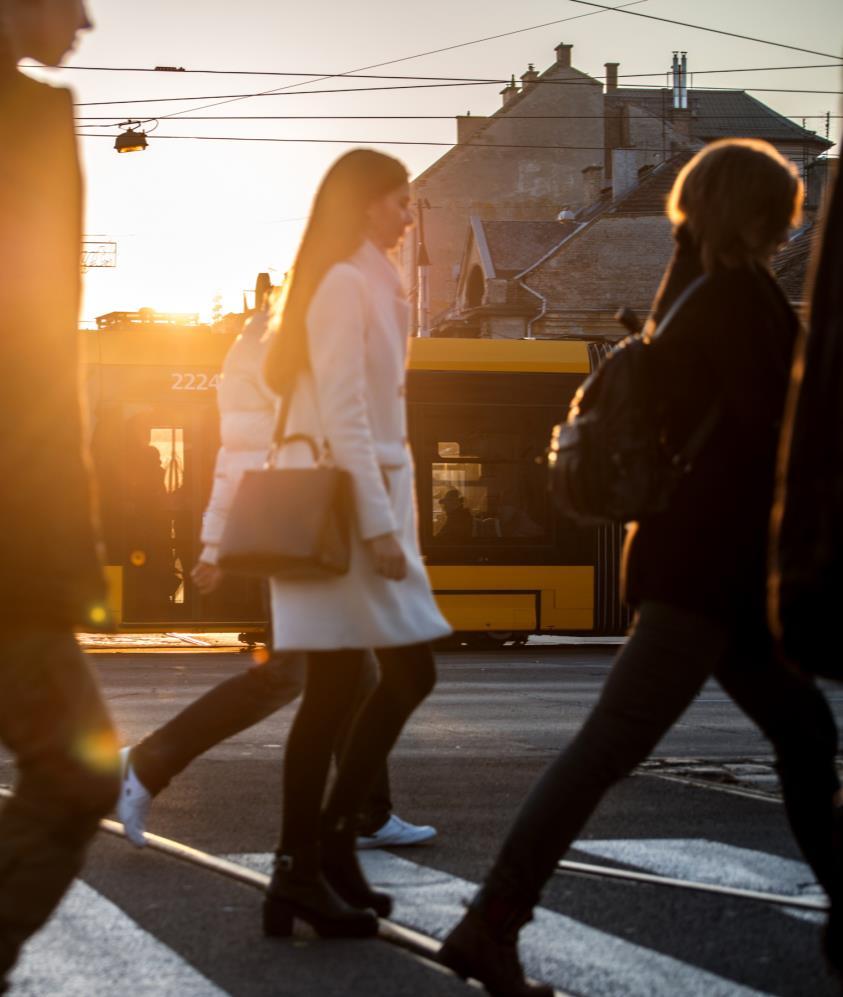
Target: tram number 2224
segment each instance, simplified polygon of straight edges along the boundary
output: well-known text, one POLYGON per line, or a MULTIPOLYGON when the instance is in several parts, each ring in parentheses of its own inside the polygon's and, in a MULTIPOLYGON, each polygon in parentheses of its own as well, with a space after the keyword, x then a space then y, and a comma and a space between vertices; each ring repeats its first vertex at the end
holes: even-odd
POLYGON ((219 374, 207 375, 202 373, 182 372, 172 372, 171 377, 172 381, 171 385, 171 389, 175 391, 201 391, 216 390, 220 382, 220 378, 219 374))

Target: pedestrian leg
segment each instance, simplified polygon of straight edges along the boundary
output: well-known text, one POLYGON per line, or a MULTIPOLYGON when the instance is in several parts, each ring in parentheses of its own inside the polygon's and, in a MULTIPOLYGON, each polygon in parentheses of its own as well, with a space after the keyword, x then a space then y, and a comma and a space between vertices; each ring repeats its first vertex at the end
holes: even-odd
POLYGON ((352 904, 336 893, 323 875, 320 851, 320 813, 333 747, 340 724, 351 708, 365 658, 365 651, 351 650, 309 653, 304 694, 288 738, 284 770, 284 808, 281 839, 273 875, 264 905, 264 932, 272 936, 290 935, 294 918, 306 920, 320 935, 366 937, 377 932, 377 920, 364 904, 352 904))
POLYGON ((579 733, 543 774, 522 805, 495 862, 462 921, 450 932, 440 953, 441 961, 458 973, 483 981, 491 992, 530 994, 549 997, 553 989, 526 984, 517 953, 517 938, 521 927, 529 920, 542 888, 608 789, 644 760, 685 710, 728 651, 729 633, 714 621, 661 604, 643 603, 631 634, 616 660, 600 697, 579 733))
POLYGON ((773 746, 787 815, 796 840, 821 885, 831 894, 834 880, 833 826, 834 798, 840 787, 835 764, 838 740, 836 725, 827 701, 812 679, 793 671, 775 658, 770 640, 763 632, 755 642, 745 640, 717 672, 718 681, 734 701, 760 729, 773 746))
MULTIPOLYGON (((369 792, 362 801, 357 816, 357 830, 359 835, 372 835, 387 822, 393 811, 388 765, 384 763, 379 770, 369 792)), ((380 676, 378 661, 372 653, 367 652, 365 663, 352 708, 341 724, 335 748, 337 767, 349 742, 356 717, 378 684, 380 676)))
POLYGON ((0 810, 0 982, 13 964, 24 941, 44 924, 83 865, 86 848, 102 817, 114 806, 119 786, 119 768, 115 734, 96 683, 71 631, 55 630, 0 636, 0 739, 15 754, 19 774, 14 796, 0 810))
POLYGON ((131 763, 137 776, 152 796, 156 795, 168 785, 171 780, 196 758, 214 746, 265 719, 298 697, 304 684, 305 656, 297 652, 275 652, 266 662, 246 669, 215 686, 165 724, 139 742, 130 753, 131 763))

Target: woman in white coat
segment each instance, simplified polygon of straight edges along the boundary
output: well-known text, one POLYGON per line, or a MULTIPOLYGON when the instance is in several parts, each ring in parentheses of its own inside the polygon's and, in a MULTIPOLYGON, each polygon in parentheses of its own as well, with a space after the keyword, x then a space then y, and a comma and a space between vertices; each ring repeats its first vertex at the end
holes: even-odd
MULTIPOLYGON (((374 151, 357 149, 342 157, 328 172, 317 195, 280 312, 277 333, 269 349, 266 372, 269 385, 280 394, 292 392, 286 435, 302 434, 315 441, 324 459, 351 473, 354 503, 350 570, 344 576, 315 580, 271 579, 275 650, 308 652, 305 692, 288 740, 285 764, 283 825, 275 870, 264 907, 264 928, 271 935, 289 934, 294 917, 307 921, 322 935, 368 935, 378 930, 373 911, 385 917, 391 909, 391 897, 371 890, 356 861, 354 815, 406 722, 436 683, 430 642, 451 632, 433 597, 418 547, 413 469, 407 441, 405 391, 408 309, 400 280, 386 253, 396 245, 411 222, 406 168, 397 161, 374 151), (380 665, 379 683, 358 714, 332 789, 322 810, 332 744, 345 717, 368 650, 375 649, 380 665)), ((313 460, 308 444, 290 443, 279 452, 278 466, 308 466, 313 460)))

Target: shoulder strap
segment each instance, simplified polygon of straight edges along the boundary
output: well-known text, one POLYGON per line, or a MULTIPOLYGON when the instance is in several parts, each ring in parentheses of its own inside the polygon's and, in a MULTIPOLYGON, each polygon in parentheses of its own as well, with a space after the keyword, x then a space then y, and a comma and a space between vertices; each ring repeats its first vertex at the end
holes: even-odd
POLYGON ((271 446, 267 456, 265 467, 271 467, 275 454, 284 446, 291 443, 300 442, 306 443, 310 448, 314 463, 318 464, 320 460, 320 454, 318 445, 312 436, 302 433, 297 433, 287 436, 285 433, 292 402, 293 392, 298 375, 294 373, 290 377, 286 388, 281 397, 281 403, 272 438, 271 446))
POLYGON ((672 321, 676 315, 692 296, 708 279, 708 275, 704 273, 693 280, 682 292, 675 300, 654 331, 646 336, 650 340, 662 334, 664 330, 672 321))

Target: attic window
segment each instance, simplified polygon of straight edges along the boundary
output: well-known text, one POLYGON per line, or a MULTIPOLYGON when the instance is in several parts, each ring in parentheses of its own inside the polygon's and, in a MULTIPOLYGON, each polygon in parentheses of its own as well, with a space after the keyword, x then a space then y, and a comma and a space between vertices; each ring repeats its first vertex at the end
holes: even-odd
POLYGON ((485 292, 485 281, 481 267, 476 264, 471 269, 469 273, 466 288, 466 301, 467 307, 472 308, 478 307, 482 305, 485 292))

